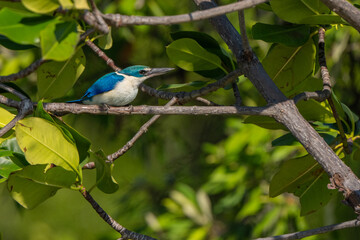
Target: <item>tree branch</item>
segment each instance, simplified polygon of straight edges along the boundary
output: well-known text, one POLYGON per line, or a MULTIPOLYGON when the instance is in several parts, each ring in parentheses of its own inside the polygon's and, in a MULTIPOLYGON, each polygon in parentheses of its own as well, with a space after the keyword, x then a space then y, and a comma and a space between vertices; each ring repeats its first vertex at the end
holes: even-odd
MULTIPOLYGON (((161 25, 165 24, 168 25, 173 24, 177 24, 187 22, 197 21, 217 16, 236 11, 243 9, 250 8, 262 3, 269 1, 267 0, 246 0, 234 3, 226 5, 211 9, 201 11, 197 11, 187 14, 183 14, 179 15, 158 17, 154 16, 129 16, 118 14, 107 14, 103 16, 103 17, 108 24, 115 27, 119 27, 129 25, 161 25)), ((85 13, 89 15, 93 13, 87 12, 85 13)), ((86 16, 89 18, 95 18, 92 16, 86 16)))
MULTIPOLYGON (((0 83, 0 88, 1 88, 7 91, 20 98, 22 100, 21 101, 18 106, 18 114, 6 125, 2 128, 0 130, 0 137, 1 137, 13 128, 18 121, 22 119, 33 111, 33 105, 30 99, 29 99, 24 95, 20 92, 2 83, 0 83)), ((5 97, 1 99, 6 101, 5 97)))
POLYGON ((35 61, 26 68, 16 73, 5 76, 0 76, 0 82, 8 82, 13 81, 18 79, 23 78, 27 76, 33 72, 44 63, 46 62, 46 60, 40 59, 35 61))
MULTIPOLYGON (((127 152, 134 144, 148 129, 155 121, 159 119, 161 115, 157 114, 159 115, 154 115, 151 119, 146 122, 133 137, 133 138, 126 143, 123 147, 114 153, 107 156, 108 161, 106 162, 112 163, 118 158, 127 152)), ((177 101, 177 100, 178 99, 174 98, 168 102, 168 103, 164 106, 167 107, 174 105, 177 101)))
POLYGON ((126 240, 126 239, 141 240, 155 240, 154 238, 141 234, 131 231, 127 229, 118 223, 109 215, 105 212, 93 198, 88 191, 86 191, 85 187, 81 186, 80 191, 80 192, 85 199, 90 203, 93 208, 103 220, 111 226, 111 227, 122 235, 121 239, 126 240))
POLYGON ((304 92, 299 94, 294 97, 294 102, 296 103, 302 100, 306 100, 313 99, 320 102, 325 101, 325 100, 330 98, 331 94, 331 88, 332 88, 331 84, 330 77, 326 62, 325 51, 325 29, 320 27, 319 32, 318 51, 319 51, 318 55, 320 68, 321 72, 321 76, 323 81, 323 88, 321 91, 311 92, 304 92))
MULTIPOLYGON (((263 96, 268 103, 273 103, 276 114, 273 116, 275 120, 281 123, 288 128, 291 133, 295 136, 308 152, 323 168, 334 182, 337 189, 342 192, 348 204, 354 209, 355 213, 360 214, 360 181, 352 171, 332 150, 323 139, 310 125, 301 115, 292 100, 287 100, 286 98, 267 74, 263 67, 254 54, 253 59, 247 58, 244 54, 241 37, 236 30, 225 16, 221 16, 210 19, 210 21, 237 58, 238 62, 242 67, 244 74, 254 85, 263 96)), ((193 0, 202 8, 211 8, 217 5, 210 0, 193 0)))
POLYGON ((359 227, 360 225, 360 221, 356 219, 354 220, 353 220, 337 224, 330 225, 321 227, 314 229, 303 231, 287 234, 270 237, 254 239, 257 240, 284 240, 301 239, 306 237, 325 233, 337 230, 355 227, 359 227))
POLYGON ((358 9, 349 2, 345 0, 321 0, 324 4, 328 6, 330 10, 335 12, 336 13, 344 19, 352 26, 358 31, 360 32, 360 10, 358 9))
POLYGON ((179 115, 254 115, 273 116, 275 113, 273 109, 274 105, 270 105, 265 107, 247 107, 243 106, 239 107, 231 106, 167 106, 150 106, 144 105, 140 106, 136 106, 114 107, 110 106, 107 108, 97 105, 89 105, 70 103, 44 103, 44 110, 52 113, 56 115, 62 115, 70 113, 75 114, 83 114, 106 115, 179 115))

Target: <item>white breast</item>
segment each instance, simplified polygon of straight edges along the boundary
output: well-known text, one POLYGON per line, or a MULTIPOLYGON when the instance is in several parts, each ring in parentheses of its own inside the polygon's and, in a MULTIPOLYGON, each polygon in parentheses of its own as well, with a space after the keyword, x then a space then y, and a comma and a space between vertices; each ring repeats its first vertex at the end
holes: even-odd
POLYGON ((113 106, 122 106, 126 105, 130 103, 136 98, 138 91, 138 87, 142 80, 137 78, 127 76, 125 80, 118 82, 113 90, 100 94, 94 96, 91 100, 87 100, 82 103, 89 104, 95 104, 99 105, 101 104, 105 104, 113 106))

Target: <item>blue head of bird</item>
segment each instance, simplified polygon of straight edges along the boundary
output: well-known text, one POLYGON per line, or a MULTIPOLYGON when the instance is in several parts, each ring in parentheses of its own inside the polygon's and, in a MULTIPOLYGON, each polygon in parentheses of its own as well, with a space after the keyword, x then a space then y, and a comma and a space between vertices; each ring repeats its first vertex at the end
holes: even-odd
POLYGON ((168 72, 173 70, 173 68, 151 68, 146 66, 140 65, 136 65, 134 66, 128 67, 120 71, 107 74, 102 77, 95 82, 86 92, 82 98, 70 102, 80 102, 86 104, 104 104, 114 106, 121 106, 126 105, 132 102, 136 97, 138 92, 138 88, 141 83, 147 79, 155 76, 162 75, 168 72))

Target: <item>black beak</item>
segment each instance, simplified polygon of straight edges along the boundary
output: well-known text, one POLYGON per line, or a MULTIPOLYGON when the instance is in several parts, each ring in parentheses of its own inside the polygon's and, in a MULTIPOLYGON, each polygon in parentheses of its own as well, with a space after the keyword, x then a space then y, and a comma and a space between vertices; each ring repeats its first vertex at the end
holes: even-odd
POLYGON ((162 75, 174 70, 174 68, 153 68, 144 75, 146 76, 153 77, 155 76, 162 75))

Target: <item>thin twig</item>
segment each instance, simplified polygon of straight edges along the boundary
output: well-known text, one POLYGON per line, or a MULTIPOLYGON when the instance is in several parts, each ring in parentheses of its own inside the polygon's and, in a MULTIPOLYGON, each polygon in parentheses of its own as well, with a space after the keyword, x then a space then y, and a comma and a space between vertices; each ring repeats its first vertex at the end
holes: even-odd
MULTIPOLYGON (((244 10, 240 10, 238 11, 239 25, 240 31, 242 39, 242 43, 243 45, 244 51, 249 52, 251 52, 251 48, 249 43, 246 31, 246 26, 245 21, 244 10)), ((237 1, 241 1, 243 0, 239 0, 237 1)))
POLYGON ((287 234, 277 236, 262 238, 254 239, 257 240, 284 240, 301 239, 306 237, 325 233, 347 228, 358 227, 360 226, 360 221, 356 219, 354 220, 353 220, 337 224, 330 225, 321 227, 314 229, 303 231, 287 234))
POLYGON ((318 54, 319 62, 322 80, 323 82, 323 88, 321 91, 309 92, 304 92, 299 94, 294 97, 294 102, 296 103, 302 100, 306 100, 313 99, 320 102, 327 100, 325 99, 330 99, 331 95, 331 87, 332 89, 330 77, 326 62, 325 51, 325 31, 324 27, 319 29, 318 54))
POLYGON ((157 98, 170 100, 174 97, 175 97, 182 103, 210 93, 219 89, 220 88, 224 87, 238 78, 238 76, 242 75, 242 73, 238 68, 221 79, 204 87, 200 89, 194 90, 190 92, 174 92, 160 91, 152 88, 144 84, 140 84, 139 88, 144 92, 145 92, 151 96, 153 96, 157 98))
MULTIPOLYGON (((146 122, 133 137, 133 138, 126 143, 123 147, 114 153, 107 156, 108 161, 106 162, 112 163, 118 158, 127 152, 134 144, 148 129, 156 120, 160 118, 161 115, 154 115, 151 119, 146 122)), ((174 105, 177 101, 177 100, 178 99, 174 98, 168 102, 165 106, 166 107, 174 105)))
POLYGON ((46 62, 46 60, 40 59, 39 59, 30 64, 28 67, 16 73, 5 76, 0 76, 0 82, 8 82, 13 81, 18 79, 23 78, 34 72, 39 67, 44 63, 46 62))
MULTIPOLYGON (((191 13, 171 16, 156 17, 154 16, 129 16, 118 14, 107 14, 103 16, 103 17, 108 24, 112 26, 117 27, 128 25, 166 25, 183 23, 202 20, 222 15, 228 13, 236 11, 253 7, 257 5, 269 1, 267 0, 246 0, 234 3, 218 7, 212 9, 196 11, 191 13)), ((90 15, 92 13, 88 12, 86 13, 90 15)))
POLYGON ((237 106, 241 106, 242 104, 242 100, 238 86, 236 82, 236 81, 235 79, 232 83, 232 86, 235 99, 236 100, 235 105, 237 106))
MULTIPOLYGON (((6 125, 2 128, 0 130, 0 137, 1 137, 13 128, 18 121, 22 119, 33 111, 33 105, 32 101, 25 96, 25 95, 18 91, 2 83, 0 83, 0 88, 1 88, 18 97, 21 99, 20 103, 18 106, 18 114, 6 125)), ((2 100, 5 100, 6 97, 3 97, 2 100)))
POLYGON ((102 33, 104 34, 108 34, 109 32, 109 28, 102 16, 103 15, 99 10, 96 5, 94 0, 89 0, 90 3, 92 8, 92 11, 94 18, 90 18, 89 15, 84 14, 83 17, 84 21, 98 30, 102 33))
POLYGON ((90 203, 93 208, 103 220, 111 226, 111 227, 122 235, 121 239, 145 240, 155 240, 154 238, 141 234, 131 231, 127 229, 114 220, 111 216, 106 213, 93 198, 85 188, 85 187, 81 186, 80 191, 80 192, 85 199, 90 203))
POLYGON ((201 97, 197 97, 196 99, 195 97, 195 100, 204 104, 208 106, 222 106, 214 102, 207 99, 201 97))
POLYGON ((107 65, 111 67, 114 71, 121 71, 121 68, 117 67, 112 59, 107 56, 104 52, 91 41, 89 40, 88 39, 85 43, 101 58, 105 61, 107 65))

